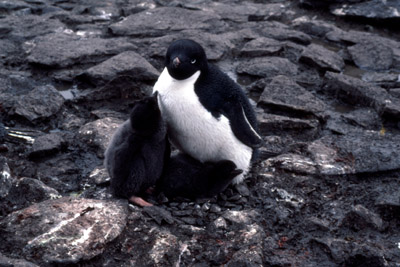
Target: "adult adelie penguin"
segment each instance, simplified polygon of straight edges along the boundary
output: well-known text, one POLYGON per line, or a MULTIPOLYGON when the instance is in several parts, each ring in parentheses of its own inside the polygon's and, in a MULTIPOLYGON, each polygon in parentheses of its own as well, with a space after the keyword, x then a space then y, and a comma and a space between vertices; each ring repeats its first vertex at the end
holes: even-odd
POLYGON ((232 181, 237 184, 242 181, 250 166, 252 157, 256 154, 256 148, 262 146, 262 139, 257 132, 257 124, 256 117, 247 97, 239 86, 224 73, 215 66, 208 63, 204 49, 195 41, 187 39, 173 41, 166 52, 165 67, 154 87, 154 92, 159 91, 159 103, 161 111, 168 125, 168 130, 171 141, 177 148, 202 162, 210 161, 229 160, 233 161, 239 169, 244 171, 239 175, 232 181))

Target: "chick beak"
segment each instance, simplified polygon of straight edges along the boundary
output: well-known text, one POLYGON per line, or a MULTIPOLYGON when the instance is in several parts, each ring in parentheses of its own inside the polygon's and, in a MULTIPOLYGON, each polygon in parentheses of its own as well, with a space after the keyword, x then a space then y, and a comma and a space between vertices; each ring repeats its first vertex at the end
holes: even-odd
POLYGON ((177 57, 173 59, 173 65, 176 69, 180 64, 181 62, 178 57, 177 57))

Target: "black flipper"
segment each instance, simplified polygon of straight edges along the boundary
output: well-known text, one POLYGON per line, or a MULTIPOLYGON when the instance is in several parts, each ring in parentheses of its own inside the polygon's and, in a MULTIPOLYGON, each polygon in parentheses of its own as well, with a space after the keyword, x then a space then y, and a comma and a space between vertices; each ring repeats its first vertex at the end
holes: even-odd
POLYGON ((233 132, 238 139, 245 144, 253 148, 258 148, 262 146, 264 142, 262 138, 252 126, 249 121, 241 104, 238 100, 231 100, 225 102, 222 109, 222 114, 226 116, 229 120, 233 132))

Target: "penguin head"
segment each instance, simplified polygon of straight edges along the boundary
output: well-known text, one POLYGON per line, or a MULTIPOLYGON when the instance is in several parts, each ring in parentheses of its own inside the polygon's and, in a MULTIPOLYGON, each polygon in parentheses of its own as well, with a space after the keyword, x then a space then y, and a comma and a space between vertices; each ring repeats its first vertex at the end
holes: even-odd
POLYGON ((142 99, 135 102, 130 115, 130 121, 132 129, 137 133, 148 134, 154 133, 160 126, 160 122, 162 121, 161 114, 158 104, 158 92, 154 92, 153 96, 146 97, 142 99))
POLYGON ((183 80, 192 76, 195 72, 200 71, 205 71, 207 68, 207 60, 205 52, 201 45, 194 41, 189 39, 180 39, 182 40, 177 40, 171 43, 167 51, 165 64, 171 77, 178 80, 183 80))

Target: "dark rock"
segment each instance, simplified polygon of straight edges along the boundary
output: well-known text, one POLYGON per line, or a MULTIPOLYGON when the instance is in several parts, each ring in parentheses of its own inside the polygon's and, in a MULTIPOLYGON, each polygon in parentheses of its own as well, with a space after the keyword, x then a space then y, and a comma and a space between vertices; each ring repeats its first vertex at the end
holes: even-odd
POLYGON ((131 51, 126 51, 103 62, 98 65, 90 68, 83 73, 80 77, 82 79, 87 80, 91 83, 97 86, 101 86, 114 79, 120 76, 131 76, 133 80, 140 81, 154 81, 158 79, 159 73, 154 67, 141 56, 135 52, 131 51))
POLYGON ((343 239, 336 239, 328 237, 324 238, 314 238, 310 240, 311 245, 315 250, 317 246, 318 247, 321 248, 324 252, 329 254, 336 263, 340 263, 344 261, 345 257, 345 255, 349 254, 351 251, 353 246, 357 245, 351 242, 343 239))
POLYGON ((319 121, 315 119, 310 120, 306 119, 291 118, 285 116, 275 115, 264 113, 257 116, 259 124, 260 133, 263 135, 278 135, 284 137, 290 136, 298 140, 307 140, 314 139, 318 135, 319 131, 319 121))
POLYGON ((34 203, 40 202, 45 200, 52 199, 60 198, 61 196, 58 191, 46 185, 42 182, 36 179, 24 177, 14 181, 8 195, 0 204, 0 214, 5 215, 16 210, 22 209, 27 207, 34 203))
POLYGON ((400 98, 400 88, 392 88, 394 89, 390 89, 389 93, 394 97, 398 98, 399 100, 400 98))
POLYGON ((390 220, 398 218, 400 218, 400 194, 399 190, 396 189, 398 188, 389 188, 388 190, 382 191, 377 194, 379 194, 377 198, 376 197, 375 205, 378 209, 380 214, 384 217, 384 219, 390 220))
POLYGON ((327 49, 322 46, 314 44, 310 44, 310 45, 306 47, 301 55, 300 59, 301 61, 316 67, 324 71, 334 71, 339 72, 344 69, 345 64, 342 58, 336 53, 327 49))
POLYGON ((400 169, 399 137, 388 134, 383 135, 378 132, 358 132, 342 136, 326 136, 312 143, 308 147, 308 151, 322 173, 330 175, 348 174, 355 173, 369 173, 394 170, 400 169))
POLYGON ((173 224, 175 221, 174 217, 173 217, 169 211, 157 206, 152 206, 148 207, 144 207, 142 212, 147 215, 151 217, 154 220, 160 225, 164 222, 165 222, 168 224, 173 224))
POLYGON ((79 131, 79 135, 81 139, 85 141, 88 145, 96 147, 99 155, 103 155, 110 141, 112 136, 115 131, 123 122, 123 120, 109 117, 90 122, 80 127, 79 131))
POLYGON ((7 241, 1 244, 2 249, 14 255, 22 255, 28 259, 35 261, 39 261, 44 264, 57 264, 55 263, 72 264, 84 260, 88 260, 102 253, 106 244, 118 237, 125 227, 127 212, 125 207, 122 203, 115 201, 103 201, 87 199, 76 199, 67 197, 56 200, 48 200, 31 206, 27 208, 13 213, 7 216, 0 224, 0 228, 1 234, 7 241), (13 251, 9 251, 9 247, 12 243, 13 251))
POLYGON ((264 37, 260 37, 262 38, 258 38, 246 43, 243 47, 240 52, 240 55, 245 56, 253 57, 257 57, 268 56, 276 54, 281 51, 283 47, 282 43, 273 39, 268 38, 264 37))
POLYGON ((298 73, 298 69, 297 65, 291 62, 287 58, 273 57, 262 57, 258 58, 253 58, 244 62, 241 62, 236 69, 237 73, 241 74, 245 74, 253 76, 272 78, 279 75, 294 76, 298 73))
POLYGON ((275 76, 272 80, 265 88, 257 105, 273 112, 277 110, 285 111, 296 117, 306 114, 311 114, 318 118, 323 117, 326 106, 324 103, 291 79, 285 76, 275 76))
POLYGON ((347 48, 355 64, 360 68, 370 70, 387 70, 391 68, 393 61, 393 53, 391 47, 385 45, 379 42, 365 42, 361 43, 357 43, 357 44, 347 48))
POLYGON ((0 266, 9 267, 15 266, 22 267, 39 267, 39 265, 37 265, 31 262, 25 261, 27 260, 11 258, 7 257, 0 253, 0 266))
POLYGON ((27 58, 28 62, 57 68, 70 66, 76 64, 93 63, 101 61, 108 57, 115 55, 127 50, 131 50, 135 49, 135 46, 122 39, 82 38, 76 35, 61 33, 51 34, 35 38, 32 42, 34 44, 27 58))
POLYGON ((0 10, 4 10, 8 12, 14 11, 16 10, 20 10, 25 8, 29 8, 30 6, 26 3, 23 1, 18 0, 14 0, 12 1, 2 1, 0 4, 0 10))
POLYGON ((354 17, 358 17, 363 18, 374 20, 385 20, 389 22, 391 19, 393 24, 400 20, 400 15, 398 11, 400 8, 400 3, 395 0, 382 1, 376 0, 369 1, 364 1, 360 3, 344 4, 331 7, 331 13, 338 16, 354 17))
POLYGON ((163 36, 166 30, 167 30, 171 33, 184 30, 193 29, 199 29, 214 32, 218 31, 220 32, 227 27, 226 25, 219 16, 210 12, 206 12, 195 10, 189 10, 181 8, 165 7, 159 7, 149 11, 145 11, 135 14, 129 16, 123 20, 110 26, 110 29, 113 34, 118 35, 143 37, 156 36, 163 36))
POLYGON ((36 138, 32 146, 32 149, 29 155, 31 159, 32 158, 38 158, 49 155, 54 154, 61 150, 62 147, 66 144, 61 134, 57 133, 50 133, 36 138))
POLYGON ((329 222, 327 220, 321 219, 314 217, 309 217, 306 222, 307 226, 307 229, 312 230, 321 230, 327 232, 330 230, 329 222))
POLYGON ((64 99, 56 89, 50 85, 45 86, 41 86, 36 88, 27 94, 19 97, 16 103, 15 109, 15 113, 26 118, 31 121, 38 119, 47 118, 57 113, 64 104, 64 99))
POLYGON ((374 86, 370 84, 349 76, 330 72, 325 73, 325 84, 324 89, 333 93, 339 98, 350 104, 364 106, 368 106, 372 107, 380 114, 395 118, 400 118, 400 104, 399 100, 391 97, 383 88, 374 86))
POLYGON ((346 216, 341 224, 347 226, 354 230, 358 231, 363 230, 366 228, 371 228, 375 230, 382 231, 386 228, 385 227, 384 223, 379 215, 369 210, 363 206, 359 204, 360 205, 355 205, 352 209, 346 216))

